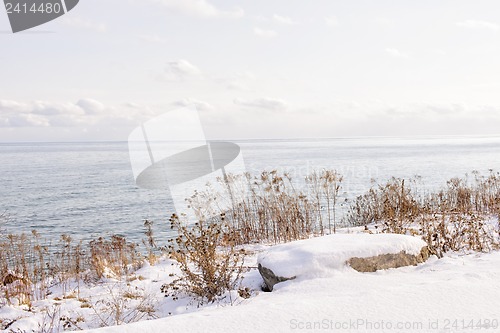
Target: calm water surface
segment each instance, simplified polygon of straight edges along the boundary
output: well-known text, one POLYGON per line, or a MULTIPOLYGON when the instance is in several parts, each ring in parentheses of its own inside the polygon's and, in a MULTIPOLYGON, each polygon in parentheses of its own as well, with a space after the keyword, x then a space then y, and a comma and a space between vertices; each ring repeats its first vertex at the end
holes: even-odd
MULTIPOLYGON (((0 144, 0 212, 5 212, 9 219, 1 225, 4 232, 28 232, 35 228, 48 238, 63 233, 67 233, 81 239, 117 234, 136 240, 142 239, 144 218, 155 221, 157 236, 168 235, 167 221, 173 209, 168 189, 157 191, 140 189, 135 185, 131 169, 126 142, 110 143, 68 143, 0 144)), ((353 198, 370 188, 372 179, 382 182, 393 176, 404 177, 420 176, 426 189, 441 187, 451 177, 462 176, 474 170, 487 174, 489 169, 500 171, 500 137, 473 138, 430 138, 406 139, 391 138, 307 140, 237 141, 242 150, 247 170, 254 173, 267 169, 288 170, 297 180, 298 187, 302 185, 301 179, 314 169, 329 168, 336 169, 345 176, 342 197, 353 198)))

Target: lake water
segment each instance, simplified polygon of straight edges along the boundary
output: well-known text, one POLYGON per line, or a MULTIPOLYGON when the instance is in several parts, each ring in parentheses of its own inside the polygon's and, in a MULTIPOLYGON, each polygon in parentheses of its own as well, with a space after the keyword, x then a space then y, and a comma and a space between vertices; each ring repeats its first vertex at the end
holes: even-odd
MULTIPOLYGON (((119 234, 136 241, 143 238, 143 220, 149 219, 154 221, 156 234, 161 237, 168 234, 167 221, 173 209, 168 190, 146 190, 135 186, 126 142, 107 143, 42 143, 0 144, 0 213, 5 212, 9 219, 0 226, 4 232, 29 232, 34 228, 47 238, 66 233, 80 239, 119 234)), ((372 179, 382 182, 393 176, 406 178, 419 175, 427 188, 441 187, 451 177, 462 176, 475 170, 487 175, 489 169, 500 170, 500 137, 457 137, 453 138, 372 138, 348 139, 235 141, 241 148, 247 170, 253 173, 273 169, 288 170, 301 185, 300 180, 314 169, 328 168, 338 170, 345 177, 341 197, 353 198, 367 190, 372 183, 372 179)))

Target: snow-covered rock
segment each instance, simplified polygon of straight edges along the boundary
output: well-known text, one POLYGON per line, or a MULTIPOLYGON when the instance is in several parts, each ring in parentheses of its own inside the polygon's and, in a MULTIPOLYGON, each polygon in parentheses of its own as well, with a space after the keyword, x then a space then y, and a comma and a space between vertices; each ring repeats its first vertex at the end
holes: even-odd
POLYGON ((261 274, 265 272, 262 276, 268 289, 272 290, 275 283, 296 278, 305 279, 330 276, 340 270, 348 269, 349 262, 359 271, 375 271, 379 269, 394 268, 409 265, 413 265, 425 261, 428 257, 423 250, 427 245, 424 241, 416 237, 394 234, 371 234, 361 233, 359 234, 338 234, 297 241, 272 247, 259 255, 258 260, 261 274))

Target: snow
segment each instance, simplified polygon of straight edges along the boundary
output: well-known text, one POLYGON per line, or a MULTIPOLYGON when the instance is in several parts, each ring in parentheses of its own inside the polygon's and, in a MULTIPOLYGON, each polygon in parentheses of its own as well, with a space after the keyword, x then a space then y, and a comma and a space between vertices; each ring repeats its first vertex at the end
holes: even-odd
POLYGON ((284 277, 319 277, 331 275, 335 271, 345 268, 345 262, 351 258, 356 257, 363 258, 376 256, 384 254, 396 254, 404 251, 408 254, 418 255, 426 243, 421 239, 410 236, 394 234, 376 234, 361 233, 357 234, 336 234, 284 244, 272 247, 258 256, 258 262, 263 266, 272 270, 276 275, 284 277))
MULTIPOLYGON (((199 307, 187 297, 175 301, 160 294, 160 286, 172 280, 171 274, 179 272, 171 260, 165 259, 152 266, 146 265, 135 273, 136 279, 123 283, 110 279, 94 285, 82 286, 79 297, 95 304, 111 293, 116 295, 123 290, 150 296, 156 308, 155 315, 143 319, 161 318, 123 325, 99 328, 96 333, 147 332, 282 332, 305 331, 376 332, 475 332, 479 329, 466 327, 473 321, 487 332, 499 331, 500 327, 487 329, 486 324, 498 324, 500 300, 500 252, 463 254, 451 253, 440 259, 432 255, 427 262, 418 265, 369 273, 360 273, 346 266, 344 261, 353 256, 366 257, 386 253, 396 253, 403 251, 416 255, 425 244, 416 237, 396 235, 355 233, 351 233, 326 236, 274 246, 255 245, 247 248, 252 253, 244 264, 252 268, 246 274, 242 284, 252 290, 252 298, 240 299, 235 291, 222 302, 199 307), (276 284, 272 293, 261 292, 260 288, 263 282, 256 268, 258 262, 269 263, 281 274, 293 272, 299 274, 297 279, 276 284)), ((61 299, 61 290, 54 286, 50 299, 36 302, 34 314, 18 307, 6 306, 0 309, 0 319, 20 318, 8 328, 14 331, 38 331, 40 321, 46 316, 41 309, 58 302, 60 314, 76 319, 79 315, 85 320, 77 323, 81 329, 97 328, 101 325, 94 310, 82 307, 82 301, 76 298, 61 299)), ((130 299, 130 305, 140 300, 130 299)))
POLYGON ((495 252, 490 254, 449 255, 439 260, 433 256, 425 264, 371 273, 359 273, 353 270, 343 270, 334 276, 300 281, 295 280, 277 284, 273 293, 262 293, 237 305, 206 309, 197 312, 117 327, 101 328, 97 332, 244 332, 281 332, 312 331, 309 327, 321 326, 316 331, 366 332, 474 332, 478 329, 460 329, 472 321, 483 326, 483 331, 494 332, 499 329, 486 329, 485 323, 489 320, 493 325, 499 319, 498 310, 500 303, 500 253, 495 252), (402 324, 402 329, 395 329, 402 324))

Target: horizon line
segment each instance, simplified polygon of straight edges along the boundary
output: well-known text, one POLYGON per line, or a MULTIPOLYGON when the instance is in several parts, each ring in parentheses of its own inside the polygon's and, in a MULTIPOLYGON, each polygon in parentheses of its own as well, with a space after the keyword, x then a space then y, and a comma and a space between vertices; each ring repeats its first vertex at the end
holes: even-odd
MULTIPOLYGON (((441 139, 448 138, 452 139, 467 138, 500 138, 500 134, 496 135, 491 134, 466 134, 462 135, 450 134, 423 134, 421 135, 391 135, 387 136, 379 135, 355 136, 323 137, 301 137, 279 138, 234 138, 230 139, 216 138, 213 139, 207 138, 206 141, 272 141, 301 141, 324 140, 335 140, 358 139, 425 139, 423 138, 432 139, 441 139)), ((99 143, 125 143, 129 140, 85 140, 87 141, 80 140, 68 141, 62 140, 64 141, 0 141, 0 144, 54 144, 99 143)))

